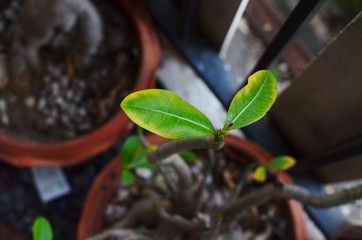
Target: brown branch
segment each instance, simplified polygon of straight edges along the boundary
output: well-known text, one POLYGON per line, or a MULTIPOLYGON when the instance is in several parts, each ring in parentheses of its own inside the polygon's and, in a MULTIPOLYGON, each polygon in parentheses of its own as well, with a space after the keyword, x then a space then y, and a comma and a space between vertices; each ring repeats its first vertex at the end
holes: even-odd
POLYGON ((166 183, 176 187, 175 191, 173 194, 174 207, 179 214, 187 218, 192 218, 193 214, 193 195, 192 180, 192 176, 191 171, 189 167, 182 158, 178 155, 173 155, 163 161, 161 165, 169 167, 174 174, 176 178, 175 179, 164 171, 164 175, 166 183))
POLYGON ((230 205, 223 210, 220 215, 222 217, 223 221, 223 225, 227 225, 232 222, 236 220, 240 215, 242 212, 251 207, 261 205, 267 202, 276 195, 276 189, 274 185, 270 184, 269 184, 265 186, 252 192, 241 197, 236 200, 230 205))
POLYGON ((306 205, 310 205, 314 207, 321 208, 327 208, 340 205, 345 204, 352 201, 360 199, 362 196, 362 184, 330 194, 322 195, 318 195, 314 194, 303 188, 295 185, 282 185, 281 189, 277 188, 277 193, 278 197, 289 199, 295 199, 301 202, 306 205))
POLYGON ((273 198, 293 199, 297 200, 303 204, 319 208, 327 208, 344 204, 362 198, 362 184, 330 194, 320 195, 312 193, 302 187, 294 185, 277 185, 269 184, 248 194, 238 199, 232 204, 226 208, 220 213, 223 218, 223 225, 236 221, 241 212, 253 206, 258 206, 268 201, 273 198))
POLYGON ((260 164, 256 163, 251 163, 245 167, 241 173, 240 179, 234 192, 231 200, 234 201, 238 198, 244 187, 247 180, 247 178, 251 171, 252 171, 260 164))
POLYGON ((170 141, 163 144, 157 149, 153 151, 151 151, 148 155, 148 159, 151 163, 155 163, 174 154, 178 153, 182 151, 196 149, 203 149, 201 148, 208 149, 220 149, 220 144, 215 143, 214 138, 213 136, 208 136, 206 137, 186 139, 182 139, 170 141))
POLYGON ((159 209, 159 213, 160 217, 163 221, 169 225, 170 225, 179 231, 183 233, 186 233, 190 235, 198 235, 202 232, 201 231, 207 228, 209 224, 207 218, 205 218, 201 216, 196 216, 198 217, 191 219, 193 220, 189 220, 179 215, 172 215, 162 209, 159 209))
POLYGON ((132 239, 145 240, 149 240, 153 239, 152 234, 151 232, 144 229, 138 229, 134 230, 130 229, 109 229, 87 239, 90 240, 96 240, 117 239, 132 239))
POLYGON ((204 192, 206 188, 207 182, 207 178, 216 160, 215 152, 214 149, 209 149, 208 152, 209 160, 204 163, 203 170, 202 172, 203 178, 199 185, 194 191, 194 212, 199 212, 202 204, 202 195, 204 192))

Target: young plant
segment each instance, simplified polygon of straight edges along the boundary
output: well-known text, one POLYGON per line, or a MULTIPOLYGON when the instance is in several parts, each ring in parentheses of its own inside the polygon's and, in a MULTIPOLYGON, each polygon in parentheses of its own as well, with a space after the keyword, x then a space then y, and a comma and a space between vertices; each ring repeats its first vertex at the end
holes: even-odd
POLYGON ((158 89, 145 90, 133 93, 127 96, 121 103, 121 107, 130 119, 143 128, 160 136, 171 139, 180 139, 213 136, 211 140, 217 149, 222 148, 224 136, 232 130, 247 126, 263 117, 271 107, 275 100, 277 95, 277 88, 276 81, 272 73, 263 69, 249 77, 248 84, 235 95, 230 105, 225 123, 222 129, 216 130, 210 120, 204 114, 177 95, 170 91, 158 89))
POLYGON ((130 119, 143 128, 160 136, 175 140, 167 142, 158 147, 146 147, 143 151, 139 147, 141 140, 134 137, 126 141, 121 152, 123 163, 122 177, 129 184, 134 182, 135 178, 131 170, 137 167, 154 167, 163 178, 174 200, 173 214, 169 213, 159 197, 151 197, 134 205, 127 216, 118 226, 124 228, 129 227, 131 222, 137 222, 147 216, 151 219, 160 219, 175 230, 190 234, 198 240, 207 225, 211 233, 204 239, 210 239, 216 236, 219 230, 238 220, 241 214, 253 206, 258 206, 272 199, 278 198, 299 200, 303 203, 317 207, 329 207, 348 202, 362 197, 362 186, 358 186, 328 195, 315 195, 296 185, 288 185, 277 182, 266 183, 253 191, 240 195, 245 180, 252 172, 256 181, 263 182, 267 179, 267 170, 285 171, 295 164, 295 160, 288 156, 280 156, 272 159, 266 163, 253 163, 249 165, 241 172, 240 182, 236 187, 233 195, 223 208, 208 218, 199 212, 201 196, 207 181, 207 171, 211 172, 212 161, 204 163, 204 178, 196 188, 192 184, 191 171, 186 163, 177 155, 183 151, 202 148, 209 149, 210 160, 214 158, 213 150, 220 150, 224 144, 224 137, 232 130, 244 127, 262 118, 272 106, 277 96, 277 88, 275 76, 270 71, 262 70, 249 77, 248 84, 235 95, 229 107, 224 125, 221 129, 215 129, 210 120, 201 112, 174 93, 166 90, 157 89, 145 90, 130 94, 121 102, 121 107, 130 119), (166 161, 170 168, 165 170, 163 165, 166 161))
POLYGON ((53 235, 52 228, 47 218, 43 217, 44 216, 40 216, 36 218, 33 225, 33 240, 51 240, 53 239, 53 235))
POLYGON ((129 136, 126 140, 122 146, 121 153, 120 153, 122 160, 122 170, 121 175, 124 182, 130 185, 135 182, 135 177, 133 173, 132 174, 132 169, 139 168, 152 168, 155 166, 147 161, 146 154, 151 150, 156 148, 156 146, 152 145, 142 148, 140 138, 136 136, 129 136))

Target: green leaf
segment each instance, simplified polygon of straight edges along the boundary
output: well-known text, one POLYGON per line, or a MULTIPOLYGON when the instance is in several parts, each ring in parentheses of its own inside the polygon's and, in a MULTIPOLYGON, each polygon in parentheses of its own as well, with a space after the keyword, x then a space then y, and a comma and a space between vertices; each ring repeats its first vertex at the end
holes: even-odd
POLYGON ((128 168, 130 169, 137 168, 152 168, 156 167, 152 164, 147 160, 147 156, 148 152, 149 152, 156 149, 158 147, 154 145, 150 145, 137 154, 137 156, 128 164, 128 168))
POLYGON ((185 138, 191 138, 205 136, 212 134, 215 132, 213 125, 205 115, 184 100, 176 94, 170 91, 158 89, 150 89, 148 90, 138 91, 127 96, 121 103, 121 107, 130 119, 141 127, 150 131, 163 137, 172 139, 185 138))
POLYGON ((135 182, 135 178, 134 174, 130 171, 129 170, 128 168, 122 168, 122 174, 121 172, 122 180, 129 185, 131 185, 135 182))
POLYGON ((283 171, 287 170, 296 164, 296 160, 292 157, 288 156, 280 156, 272 159, 267 163, 264 165, 269 169, 283 171))
POLYGON ((195 163, 195 162, 197 158, 196 154, 190 151, 183 151, 179 153, 179 154, 186 162, 191 164, 195 163))
POLYGON ((259 182, 265 182, 267 175, 267 171, 265 166, 263 165, 261 165, 257 167, 254 173, 255 173, 254 176, 255 180, 259 182))
POLYGON ((241 128, 250 124, 258 120, 264 116, 271 107, 275 100, 277 95, 277 88, 276 81, 272 73, 266 70, 262 70, 257 72, 250 76, 248 80, 248 84, 237 93, 234 97, 231 103, 228 111, 227 118, 225 124, 223 128, 223 132, 227 132, 233 129, 241 128))
POLYGON ((45 217, 41 216, 38 216, 40 217, 37 217, 33 225, 33 240, 51 240, 53 239, 53 235, 51 226, 49 222, 45 217))
POLYGON ((121 150, 121 154, 123 167, 127 167, 127 166, 132 160, 136 155, 139 150, 141 145, 141 141, 139 137, 137 136, 131 136, 129 137, 128 137, 122 146, 121 150))

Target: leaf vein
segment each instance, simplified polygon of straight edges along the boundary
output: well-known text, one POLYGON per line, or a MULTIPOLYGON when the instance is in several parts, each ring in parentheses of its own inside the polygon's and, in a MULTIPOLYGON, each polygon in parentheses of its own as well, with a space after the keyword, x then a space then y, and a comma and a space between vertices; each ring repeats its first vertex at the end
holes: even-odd
POLYGON ((169 116, 174 117, 179 119, 177 120, 182 120, 188 122, 189 122, 207 130, 211 133, 215 130, 213 129, 212 129, 202 124, 191 120, 192 119, 185 118, 181 116, 174 114, 173 114, 159 110, 157 110, 145 107, 134 105, 129 105, 129 107, 132 107, 140 109, 147 110, 153 112, 160 113, 169 116))

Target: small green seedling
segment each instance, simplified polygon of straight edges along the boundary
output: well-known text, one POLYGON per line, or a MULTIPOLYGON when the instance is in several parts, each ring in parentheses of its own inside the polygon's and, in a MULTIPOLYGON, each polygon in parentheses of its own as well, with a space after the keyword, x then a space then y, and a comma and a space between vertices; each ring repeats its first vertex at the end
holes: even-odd
MULTIPOLYGON (((213 140, 216 145, 222 146, 224 138, 231 130, 242 128, 260 119, 266 114, 273 104, 277 96, 277 86, 275 77, 276 73, 264 70, 257 72, 248 78, 248 84, 235 95, 228 110, 226 120, 222 129, 216 131, 210 120, 200 111, 185 101, 176 94, 170 91, 158 89, 154 89, 139 91, 129 95, 121 102, 121 107, 132 121, 144 128, 163 137, 171 139, 192 138, 204 137, 210 135, 214 136, 213 140)), ((124 163, 122 175, 125 181, 130 183, 134 181, 134 177, 129 170, 130 166, 135 167, 149 164, 145 158, 146 152, 139 160, 132 159, 136 150, 140 144, 140 140, 133 139, 126 142, 124 149, 128 148, 128 144, 136 144, 128 150, 125 150, 124 163)), ((258 166, 255 171, 255 176, 256 180, 261 182, 265 181, 267 174, 267 169, 285 171, 296 163, 292 157, 282 156, 273 159, 269 162, 258 166)))
MULTIPOLYGON (((141 141, 139 137, 135 135, 128 137, 122 146, 121 153, 120 153, 122 161, 122 170, 121 174, 123 182, 127 183, 129 186, 135 182, 135 177, 132 170, 138 168, 149 168, 151 169, 155 167, 154 164, 150 163, 147 159, 147 153, 158 148, 156 145, 150 145, 145 148, 142 146, 141 141)), ((193 152, 189 151, 183 151, 179 153, 186 162, 191 164, 195 162, 197 156, 193 152)))
POLYGON ((47 218, 43 217, 44 216, 40 216, 36 218, 33 225, 33 240, 51 240, 53 239, 53 235, 52 228, 47 218))
POLYGON ((153 168, 154 166, 153 164, 149 163, 146 157, 147 153, 158 147, 151 145, 143 149, 140 138, 136 136, 131 136, 127 138, 121 149, 122 166, 122 170, 121 175, 124 182, 128 184, 133 184, 135 180, 135 177, 131 169, 140 168, 153 168))
MULTIPOLYGON (((225 197, 225 204, 216 213, 213 205, 212 211, 203 213, 201 207, 204 202, 202 195, 206 191, 208 176, 219 167, 214 150, 220 150, 224 144, 224 138, 230 131, 244 127, 262 118, 272 106, 277 96, 277 85, 274 73, 262 69, 249 77, 248 84, 235 95, 229 107, 224 125, 221 129, 215 129, 211 121, 200 111, 185 101, 173 92, 159 89, 152 89, 135 92, 127 96, 121 103, 121 107, 128 117, 141 127, 151 132, 166 138, 178 140, 168 142, 158 147, 152 146, 144 148, 140 147, 142 141, 136 137, 132 137, 125 142, 121 152, 123 161, 122 176, 125 182, 131 184, 136 180, 133 172, 134 168, 143 167, 154 167, 150 163, 154 163, 158 172, 162 177, 165 189, 161 189, 149 181, 150 185, 153 189, 154 197, 147 197, 133 205, 132 209, 122 221, 127 223, 141 220, 147 216, 151 217, 144 222, 153 222, 156 216, 160 221, 161 230, 166 226, 173 226, 169 236, 181 236, 189 234, 193 236, 202 236, 207 226, 211 226, 210 231, 206 230, 207 239, 219 238, 221 229, 231 229, 240 219, 241 214, 253 206, 259 206, 274 198, 295 199, 303 203, 317 207, 328 207, 337 205, 362 197, 362 185, 329 195, 315 195, 296 185, 280 183, 272 181, 256 188, 252 191, 243 191, 246 179, 253 171, 256 181, 265 182, 267 178, 268 170, 285 171, 294 165, 296 161, 292 157, 286 156, 276 157, 264 164, 251 163, 240 172, 239 181, 231 197, 225 197), (202 163, 202 177, 196 186, 193 182, 191 168, 175 154, 183 156, 186 162, 195 161, 194 156, 186 151, 201 148, 208 149, 210 162, 202 163), (173 212, 167 212, 159 206, 158 198, 167 200, 173 212)), ((243 218, 241 222, 250 218, 243 218)), ((164 233, 168 235, 169 231, 164 233)))
POLYGON ((270 170, 285 171, 289 169, 295 165, 297 161, 293 158, 289 156, 280 156, 272 159, 268 162, 264 164, 259 164, 261 165, 257 166, 254 172, 254 177, 256 181, 260 182, 264 182, 267 178, 267 171, 270 170))

